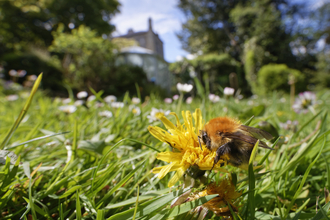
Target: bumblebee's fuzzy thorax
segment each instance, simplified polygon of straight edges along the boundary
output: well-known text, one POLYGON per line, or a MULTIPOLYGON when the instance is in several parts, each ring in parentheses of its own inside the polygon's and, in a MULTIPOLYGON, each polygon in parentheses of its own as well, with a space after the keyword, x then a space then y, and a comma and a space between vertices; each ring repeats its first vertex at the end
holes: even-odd
POLYGON ((225 133, 229 133, 236 132, 241 124, 240 123, 240 122, 228 117, 218 117, 211 120, 205 125, 205 129, 207 133, 214 134, 218 132, 225 133))
POLYGON ((228 117, 218 117, 209 121, 205 126, 205 130, 211 140, 211 149, 213 150, 226 143, 230 141, 230 139, 224 137, 220 134, 228 133, 232 133, 237 132, 241 124, 240 123, 240 122, 228 117))

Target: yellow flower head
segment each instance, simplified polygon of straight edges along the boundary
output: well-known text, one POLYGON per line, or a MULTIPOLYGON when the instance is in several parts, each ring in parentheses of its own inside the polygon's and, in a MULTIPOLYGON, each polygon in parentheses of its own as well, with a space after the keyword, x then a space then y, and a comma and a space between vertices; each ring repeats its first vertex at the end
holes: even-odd
POLYGON ((186 200, 186 202, 195 200, 201 197, 208 196, 206 195, 218 194, 218 196, 212 199, 206 203, 201 206, 215 213, 216 215, 221 216, 231 216, 231 213, 228 204, 230 204, 230 205, 233 210, 234 211, 238 211, 238 209, 233 203, 233 201, 237 199, 242 193, 240 192, 236 192, 235 187, 230 179, 223 179, 219 185, 215 184, 217 183, 212 183, 207 186, 203 191, 198 192, 191 196, 186 200))
MULTIPOLYGON (((178 116, 174 113, 169 114, 176 116, 176 126, 164 116, 160 118, 164 125, 168 131, 163 130, 162 128, 151 126, 148 127, 149 132, 155 137, 161 141, 169 144, 176 150, 172 152, 162 152, 157 155, 157 159, 170 163, 170 164, 160 167, 154 168, 152 173, 159 173, 158 178, 163 178, 169 171, 176 171, 176 174, 171 179, 167 186, 172 187, 180 178, 189 167, 196 164, 200 170, 211 170, 213 166, 214 158, 217 152, 208 150, 204 144, 201 150, 198 139, 199 131, 203 129, 203 121, 200 109, 196 109, 192 115, 190 111, 182 111, 182 115, 184 120, 183 124, 180 123, 178 116)), ((228 158, 222 157, 214 168, 212 169, 227 172, 226 170, 220 167, 221 162, 226 164, 228 158)))

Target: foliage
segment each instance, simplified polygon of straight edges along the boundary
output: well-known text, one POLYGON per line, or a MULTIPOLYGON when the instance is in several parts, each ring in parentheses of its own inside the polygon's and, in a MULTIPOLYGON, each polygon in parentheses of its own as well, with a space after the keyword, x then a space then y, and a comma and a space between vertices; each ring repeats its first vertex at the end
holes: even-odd
POLYGON ((109 22, 111 15, 117 12, 119 4, 117 0, 77 1, 79 0, 60 1, 48 0, 44 1, 38 0, 27 1, 17 0, 12 1, 1 1, 0 4, 0 33, 2 37, 0 40, 0 50, 16 50, 21 51, 28 50, 29 45, 33 45, 41 47, 48 47, 52 41, 51 31, 56 30, 59 24, 64 24, 65 33, 70 31, 69 24, 74 25, 71 27, 77 27, 81 25, 87 26, 96 31, 99 35, 106 34, 108 35, 114 28, 109 22))
POLYGON ((304 75, 298 70, 288 68, 285 64, 269 64, 264 66, 259 70, 257 79, 258 81, 257 88, 253 88, 260 94, 264 94, 269 93, 275 91, 289 92, 290 88, 289 81, 293 80, 296 85, 297 85, 298 91, 303 91, 301 90, 306 89, 306 85, 304 79, 304 75))
POLYGON ((112 52, 114 48, 113 43, 98 36, 96 32, 85 26, 81 26, 78 28, 72 30, 71 34, 65 33, 63 31, 64 26, 62 24, 55 33, 53 31, 54 40, 49 48, 50 51, 58 55, 53 55, 54 62, 62 65, 57 67, 62 70, 66 83, 70 85, 70 87, 81 90, 88 86, 95 87, 106 78, 110 74, 114 56, 112 52))
POLYGON ((194 76, 190 74, 196 74, 196 77, 205 85, 204 79, 207 75, 210 87, 210 92, 214 93, 218 91, 220 87, 232 86, 229 83, 229 74, 233 72, 237 73, 239 84, 239 88, 245 91, 247 90, 246 84, 242 72, 240 63, 235 60, 228 54, 225 53, 221 54, 212 53, 196 56, 194 59, 188 60, 187 59, 170 64, 170 71, 174 73, 176 77, 176 81, 180 82, 189 83, 193 83, 192 79, 194 76))
POLYGON ((109 0, 79 1, 75 0, 61 1, 47 0, 43 1, 37 0, 26 1, 18 0, 12 1, 0 1, 0 64, 5 68, 4 72, 8 79, 8 73, 10 69, 25 70, 30 74, 33 72, 43 72, 47 75, 46 79, 43 83, 45 87, 53 92, 60 92, 65 89, 62 84, 64 77, 69 77, 68 82, 72 81, 74 77, 68 76, 74 71, 82 81, 76 83, 80 85, 84 83, 84 72, 80 69, 84 66, 80 63, 71 63, 70 71, 66 65, 71 53, 75 54, 75 61, 84 62, 90 69, 85 70, 90 73, 91 78, 98 71, 106 69, 104 65, 99 63, 106 59, 111 60, 113 47, 108 46, 111 44, 102 40, 100 36, 107 38, 114 29, 114 26, 109 22, 113 14, 117 13, 119 4, 118 0, 109 0), (59 35, 60 30, 63 36, 69 37, 71 31, 76 32, 84 32, 91 41, 94 36, 93 42, 83 43, 89 48, 84 48, 84 52, 91 53, 99 53, 93 55, 94 59, 90 59, 89 63, 84 61, 92 54, 81 55, 74 47, 83 42, 79 41, 70 44, 69 51, 63 52, 66 43, 60 42, 59 35), (57 51, 57 56, 52 56, 47 48, 55 42, 60 43, 52 51, 57 51), (105 49, 103 49, 95 45, 100 43, 104 43, 105 49), (56 41, 53 37, 52 33, 57 32, 56 41), (107 48, 109 50, 109 54, 104 55, 107 48), (66 62, 62 62, 66 53, 66 62), (91 46, 96 46, 93 52, 91 46), (78 30, 80 26, 86 28, 78 30), (61 48, 63 53, 58 52, 61 48))
MULTIPOLYGON (((70 113, 61 112, 58 108, 61 104, 61 100, 57 98, 53 100, 40 93, 36 93, 33 101, 23 96, 24 91, 16 101, 9 101, 0 95, 2 106, 0 110, 0 139, 2 144, 6 138, 5 150, 20 156, 16 159, 12 154, 6 161, 2 160, 0 186, 1 193, 0 208, 3 218, 15 219, 20 218, 49 219, 53 218, 100 219, 129 219, 142 217, 148 219, 175 217, 177 219, 190 218, 199 212, 188 211, 214 198, 213 194, 171 209, 170 203, 186 190, 179 191, 181 185, 177 184, 172 189, 166 187, 171 177, 169 174, 160 180, 150 172, 154 167, 166 165, 155 158, 157 153, 168 149, 168 144, 162 144, 151 136, 147 130, 148 125, 161 126, 159 121, 150 122, 147 117, 153 107, 174 111, 179 103, 166 104, 152 94, 149 99, 142 100, 140 115, 134 115, 129 106, 133 104, 128 95, 123 100, 125 106, 119 109, 106 105, 101 106, 95 100, 86 103, 88 107, 78 106, 76 112, 70 113), (14 125, 14 120, 19 114, 25 101, 30 108, 24 107, 25 118, 19 118, 20 126, 14 125), (108 118, 98 115, 103 110, 113 111, 112 117, 108 118), (16 131, 10 135, 9 128, 14 127, 16 131)), ((326 138, 330 132, 326 126, 329 122, 327 115, 328 107, 325 101, 329 99, 330 91, 323 91, 317 96, 321 101, 317 109, 324 111, 314 115, 310 112, 301 116, 291 110, 286 96, 280 100, 276 93, 273 98, 236 100, 232 99, 222 99, 217 104, 196 99, 192 104, 183 104, 181 110, 193 110, 199 106, 206 121, 217 116, 225 114, 246 121, 252 114, 257 117, 246 122, 251 126, 255 126, 262 121, 269 121, 285 138, 274 144, 275 151, 268 151, 258 148, 259 153, 255 160, 264 165, 263 169, 250 169, 248 174, 240 169, 234 167, 226 166, 230 173, 212 173, 205 177, 205 181, 220 182, 227 178, 231 178, 241 193, 238 214, 243 220, 249 217, 259 219, 295 218, 304 219, 320 219, 329 211, 328 197, 323 195, 324 187, 329 188, 329 165, 326 159, 329 155, 329 144, 326 138), (297 130, 286 130, 280 126, 280 122, 284 122, 289 119, 299 121, 297 130), (255 216, 251 216, 252 212, 247 210, 255 210, 255 216)), ((214 213, 208 212, 206 218, 215 218, 214 213)), ((95 95, 102 102, 101 92, 95 95)), ((169 120, 176 122, 174 116, 168 116, 169 120)))
POLYGON ((135 85, 139 85, 140 90, 142 98, 143 97, 147 96, 151 93, 156 93, 162 97, 164 97, 168 92, 148 81, 146 74, 142 68, 142 67, 124 64, 114 66, 111 70, 111 74, 106 77, 102 83, 98 88, 103 90, 107 94, 112 94, 117 96, 121 96, 127 92, 132 95, 137 93, 135 85))
MULTIPOLYGON (((49 50, 55 54, 52 58, 52 62, 58 64, 58 68, 64 73, 64 82, 72 88, 79 91, 86 90, 90 87, 96 90, 102 90, 108 94, 118 95, 119 96, 128 91, 132 94, 136 93, 135 83, 145 88, 149 84, 145 73, 141 67, 126 65, 127 64, 115 65, 116 54, 112 53, 116 49, 118 49, 122 46, 135 44, 135 41, 131 41, 119 40, 119 45, 113 43, 118 43, 118 41, 110 41, 98 36, 96 32, 85 26, 81 26, 77 29, 73 29, 71 34, 61 32, 63 31, 62 26, 55 32, 53 32, 54 40, 49 50)), ((148 94, 151 92, 147 87, 142 95, 148 94)))
POLYGON ((292 58, 288 61, 288 57, 292 56, 291 52, 288 46, 290 39, 290 35, 286 33, 284 27, 282 26, 281 13, 279 9, 279 4, 285 4, 286 1, 274 1, 268 0, 256 1, 252 0, 248 1, 241 1, 237 0, 228 2, 226 1, 220 1, 216 2, 208 0, 199 0, 189 1, 181 0, 179 6, 187 17, 187 22, 182 25, 183 29, 179 36, 184 48, 192 53, 196 53, 200 51, 204 53, 216 52, 219 53, 228 53, 238 61, 242 60, 244 44, 246 41, 254 37, 257 38, 257 45, 260 45, 268 54, 268 62, 293 62, 292 58))
POLYGON ((315 66, 316 66, 316 72, 314 75, 313 82, 320 87, 330 87, 330 73, 329 75, 330 69, 330 55, 326 52, 324 51, 320 53, 317 55, 318 60, 315 66))
POLYGON ((293 65, 295 61, 288 43, 292 40, 290 34, 286 33, 281 18, 283 12, 279 10, 280 4, 285 5, 285 1, 278 2, 278 1, 263 0, 261 1, 247 1, 238 5, 230 11, 230 18, 235 27, 235 34, 238 39, 242 40, 241 44, 245 44, 246 41, 253 40, 252 47, 256 55, 257 72, 261 66, 272 62, 281 63, 285 63, 289 66, 293 65))
POLYGON ((255 71, 256 62, 255 55, 254 51, 250 50, 245 55, 245 63, 244 67, 245 73, 245 77, 250 86, 253 93, 256 93, 257 85, 257 74, 255 71))
POLYGON ((316 56, 320 51, 317 41, 321 42, 327 37, 325 27, 328 27, 329 13, 328 12, 329 4, 325 3, 319 7, 308 7, 308 2, 299 2, 267 0, 225 1, 197 0, 181 0, 178 6, 186 16, 187 20, 182 26, 182 30, 178 35, 184 49, 193 54, 226 53, 240 63, 243 70, 242 74, 247 81, 253 92, 255 93, 256 83, 256 76, 261 67, 270 63, 285 64, 290 68, 296 69, 300 71, 305 75, 306 83, 311 83, 311 79, 315 70, 316 56), (310 20, 301 24, 300 20, 310 20))

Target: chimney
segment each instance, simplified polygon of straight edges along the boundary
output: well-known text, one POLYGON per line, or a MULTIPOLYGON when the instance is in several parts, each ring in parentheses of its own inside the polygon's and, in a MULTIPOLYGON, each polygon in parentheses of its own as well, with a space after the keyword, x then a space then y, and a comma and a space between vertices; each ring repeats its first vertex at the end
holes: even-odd
POLYGON ((148 21, 149 25, 149 31, 152 31, 152 19, 149 17, 148 21))
POLYGON ((134 32, 132 28, 131 27, 128 31, 128 34, 133 34, 134 32))

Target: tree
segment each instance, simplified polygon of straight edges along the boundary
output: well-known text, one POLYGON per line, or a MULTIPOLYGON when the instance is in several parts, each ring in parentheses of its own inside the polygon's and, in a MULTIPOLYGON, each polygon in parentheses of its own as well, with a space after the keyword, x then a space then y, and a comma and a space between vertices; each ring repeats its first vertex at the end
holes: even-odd
POLYGON ((187 17, 187 22, 182 25, 182 30, 178 35, 184 49, 192 53, 202 52, 205 53, 213 53, 211 52, 222 53, 229 52, 233 55, 242 49, 236 44, 236 40, 232 34, 234 31, 234 26, 229 20, 230 11, 240 2, 239 0, 227 1, 197 0, 181 0, 178 6, 187 17))
POLYGON ((3 52, 10 50, 28 50, 29 45, 35 45, 39 47, 48 47, 51 43, 53 39, 50 31, 56 30, 59 24, 64 24, 64 32, 69 32, 73 28, 82 25, 88 26, 97 32, 100 36, 103 34, 109 34, 114 30, 114 26, 109 23, 110 19, 113 14, 118 12, 118 8, 119 4, 117 0, 98 0, 90 1, 68 0, 62 0, 58 1, 52 0, 34 0, 28 1, 15 0, 11 1, 0 1, 0 35, 2 36, 0 39, 0 47, 2 47, 3 52))
MULTIPOLYGON (((64 0, 57 1, 53 0, 31 0, 27 1, 17 0, 11 1, 0 1, 0 65, 5 66, 5 73, 12 69, 23 69, 28 70, 28 74, 37 74, 43 71, 45 76, 43 84, 52 89, 60 89, 60 85, 64 76, 69 76, 68 70, 62 62, 63 57, 72 56, 75 60, 86 62, 85 70, 81 70, 82 65, 76 63, 71 65, 79 76, 83 75, 80 71, 84 71, 88 72, 92 75, 96 73, 102 74, 101 68, 106 68, 102 65, 98 65, 106 59, 110 62, 113 56, 111 48, 115 48, 109 41, 103 40, 114 30, 114 26, 110 24, 110 20, 113 14, 117 13, 119 4, 118 0, 96 0, 92 1, 64 0), (69 48, 65 49, 65 39, 60 36, 66 36, 70 39, 72 29, 74 33, 83 32, 88 34, 80 39, 75 38, 78 42, 70 42, 69 48), (80 44, 84 44, 85 48, 79 48, 90 53, 94 53, 90 60, 85 58, 88 56, 78 55, 71 50, 80 44), (94 51, 88 46, 97 45, 100 42, 104 44, 104 48, 95 47, 94 51), (62 44, 54 45, 50 51, 48 49, 50 45, 58 43, 59 39, 63 39, 62 44), (58 33, 56 42, 52 34, 54 31, 58 33), (87 42, 81 42, 86 38, 97 41, 87 42), (57 58, 51 55, 56 52, 57 58), (61 34, 57 32, 55 30, 60 30, 61 34), (79 27, 84 27, 78 31, 79 27), (95 53, 96 50, 101 53, 95 53), (60 46, 62 50, 59 51, 60 46), (92 60, 96 62, 91 63, 92 60)), ((68 81, 72 81, 71 77, 68 81)))
POLYGON ((176 77, 176 81, 184 83, 194 83, 192 78, 196 77, 203 84, 209 83, 209 89, 211 93, 217 93, 221 87, 230 86, 230 79, 229 75, 235 73, 234 75, 241 77, 238 81, 238 85, 241 89, 245 87, 246 82, 242 74, 241 66, 239 62, 234 59, 228 54, 214 54, 211 53, 207 54, 201 55, 191 60, 184 59, 184 60, 174 63, 170 64, 170 71, 174 73, 176 77), (209 82, 204 82, 207 80, 209 82))
POLYGON ((222 54, 227 53, 243 65, 246 78, 251 86, 256 82, 259 69, 264 65, 271 63, 281 63, 285 64, 291 68, 295 68, 299 60, 294 56, 291 50, 290 44, 294 39, 293 34, 286 28, 285 23, 286 13, 293 12, 294 5, 290 4, 284 0, 238 0, 224 1, 202 0, 180 0, 179 7, 184 12, 187 18, 187 22, 182 25, 182 31, 177 35, 182 43, 184 49, 191 53, 203 52, 203 54, 214 53, 222 54))
POLYGON ((112 52, 114 48, 113 44, 109 41, 97 36, 97 32, 92 30, 88 27, 81 25, 77 29, 73 29, 71 33, 67 33, 63 32, 64 28, 64 25, 60 25, 57 31, 53 31, 54 40, 49 48, 50 52, 56 53, 52 56, 53 63, 57 64, 60 70, 61 68, 67 83, 72 87, 79 89, 87 89, 83 86, 94 86, 104 79, 106 75, 110 75, 111 66, 113 63, 114 56, 112 52))

